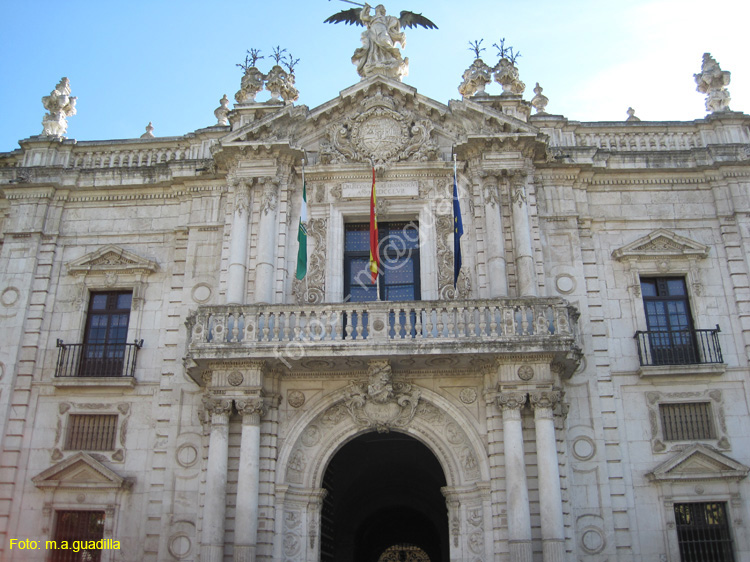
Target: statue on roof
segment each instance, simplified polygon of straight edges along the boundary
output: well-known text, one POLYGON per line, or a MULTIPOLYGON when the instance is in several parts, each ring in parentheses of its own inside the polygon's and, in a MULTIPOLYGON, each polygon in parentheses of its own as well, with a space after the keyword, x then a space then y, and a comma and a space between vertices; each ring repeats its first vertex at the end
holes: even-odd
POLYGON ((420 26, 429 29, 438 28, 435 24, 421 15, 408 11, 402 11, 399 18, 387 15, 385 7, 381 5, 375 6, 375 13, 371 14, 372 9, 366 2, 363 6, 354 2, 348 2, 362 7, 342 11, 326 19, 324 23, 338 23, 342 22, 366 27, 361 37, 363 46, 357 49, 352 57, 352 61, 357 67, 358 74, 363 78, 378 74, 399 80, 408 74, 408 58, 402 59, 398 45, 405 46, 405 35, 400 28, 420 26))
POLYGON ((71 94, 70 83, 67 77, 63 77, 50 94, 42 98, 43 107, 49 112, 43 117, 43 131, 42 135, 62 138, 65 134, 67 130, 67 117, 71 116, 76 114, 76 97, 69 95, 71 94))
POLYGON ((704 53, 703 58, 701 72, 694 75, 697 86, 697 91, 707 94, 706 105, 706 110, 712 113, 730 111, 729 104, 731 100, 729 92, 726 87, 730 82, 731 74, 727 71, 723 71, 720 66, 710 53, 704 53))

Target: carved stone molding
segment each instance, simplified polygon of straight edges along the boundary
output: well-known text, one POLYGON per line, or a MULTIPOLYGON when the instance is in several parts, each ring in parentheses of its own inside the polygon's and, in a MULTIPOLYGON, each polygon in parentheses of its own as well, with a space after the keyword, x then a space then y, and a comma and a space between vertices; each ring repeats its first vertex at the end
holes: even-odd
POLYGON ((270 212, 275 212, 277 208, 278 202, 279 182, 274 178, 265 178, 262 182, 260 205, 261 212, 266 216, 270 212))
POLYGON ((308 240, 313 239, 313 251, 309 258, 306 278, 302 280, 294 278, 293 287, 293 294, 297 304, 319 304, 324 301, 325 293, 325 274, 326 252, 327 218, 322 218, 308 219, 308 240))
POLYGON ((235 181, 234 211, 241 216, 249 212, 250 202, 250 189, 251 181, 243 179, 235 181))
POLYGON ((392 428, 402 428, 408 425, 415 416, 421 393, 418 389, 413 389, 411 384, 393 381, 391 368, 388 360, 373 360, 369 362, 368 382, 352 382, 348 391, 345 405, 353 419, 358 425, 375 428, 379 432, 387 432, 392 428))

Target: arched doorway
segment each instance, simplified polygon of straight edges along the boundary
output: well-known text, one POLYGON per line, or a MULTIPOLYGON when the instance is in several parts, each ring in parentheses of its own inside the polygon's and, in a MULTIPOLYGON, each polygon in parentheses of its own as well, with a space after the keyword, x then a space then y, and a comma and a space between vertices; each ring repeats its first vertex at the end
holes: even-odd
POLYGON ((342 447, 331 460, 324 475, 323 486, 328 492, 321 513, 321 562, 341 562, 355 560, 363 562, 377 562, 386 551, 392 552, 402 546, 422 551, 430 562, 449 562, 448 521, 446 503, 440 488, 447 484, 442 468, 433 453, 421 442, 405 434, 395 432, 383 433, 372 432, 359 436, 342 447))

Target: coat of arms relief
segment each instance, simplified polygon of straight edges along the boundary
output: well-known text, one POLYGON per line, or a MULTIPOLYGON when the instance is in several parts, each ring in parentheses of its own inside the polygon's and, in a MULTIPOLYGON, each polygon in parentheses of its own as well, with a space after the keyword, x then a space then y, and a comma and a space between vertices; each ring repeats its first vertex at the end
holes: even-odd
POLYGON ((412 111, 403 109, 397 112, 395 102, 378 88, 377 93, 362 102, 362 111, 352 115, 330 127, 326 134, 327 139, 321 143, 321 164, 336 164, 346 162, 369 162, 380 172, 394 162, 409 160, 425 161, 437 159, 438 151, 437 144, 431 138, 433 126, 429 120, 421 118, 412 111))

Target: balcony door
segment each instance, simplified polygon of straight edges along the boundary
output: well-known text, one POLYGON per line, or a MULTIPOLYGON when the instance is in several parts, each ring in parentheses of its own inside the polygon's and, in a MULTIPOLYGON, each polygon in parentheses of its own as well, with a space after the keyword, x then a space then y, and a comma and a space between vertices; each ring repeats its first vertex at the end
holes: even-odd
POLYGON ((123 368, 126 351, 126 341, 133 293, 124 291, 92 293, 90 299, 79 376, 104 377, 115 377, 123 375, 123 368))
POLYGON ((381 272, 378 288, 372 281, 369 269, 369 223, 351 223, 345 225, 344 279, 345 300, 349 302, 363 302, 379 300, 390 301, 406 301, 421 300, 420 283, 419 229, 416 221, 383 223, 378 225, 379 237, 378 245, 381 265, 381 272))
POLYGON ((694 337, 693 327, 686 285, 684 278, 641 278, 641 285, 652 357, 654 364, 690 364, 698 362, 694 337))

